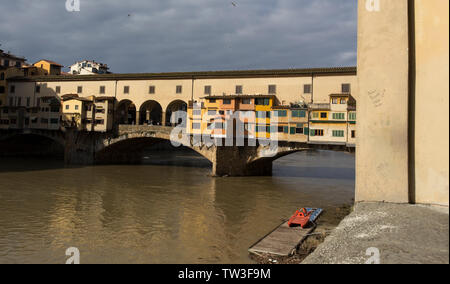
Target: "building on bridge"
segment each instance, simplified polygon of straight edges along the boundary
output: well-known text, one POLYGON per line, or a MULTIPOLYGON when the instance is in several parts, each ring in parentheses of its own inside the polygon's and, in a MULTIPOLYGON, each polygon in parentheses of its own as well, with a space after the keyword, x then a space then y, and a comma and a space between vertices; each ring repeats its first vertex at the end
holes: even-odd
MULTIPOLYGON (((9 84, 7 108, 25 108, 25 114, 37 110, 44 112, 38 105, 42 98, 52 97, 59 102, 62 108, 60 122, 82 130, 103 132, 110 131, 118 124, 175 126, 187 120, 187 132, 193 134, 206 134, 216 138, 224 137, 230 133, 225 127, 225 120, 236 111, 251 111, 255 117, 241 117, 244 124, 244 135, 249 138, 269 139, 275 136, 286 141, 307 142, 310 136, 309 115, 308 105, 320 103, 330 104, 329 94, 350 93, 350 89, 356 90, 356 70, 353 66, 346 68, 331 68, 272 70, 198 72, 147 74, 109 74, 85 76, 19 76, 7 79, 9 84), (172 116, 179 110, 187 111, 189 118, 172 116), (99 98, 105 98, 103 109, 99 98), (95 108, 94 113, 89 107, 95 108), (72 94, 68 97, 62 94, 72 94)), ((15 122, 11 127, 19 127, 23 125, 9 115, 9 123, 15 122)), ((41 117, 40 112, 29 118, 41 117)), ((329 136, 337 141, 342 137, 329 136)), ((5 117, 3 128, 8 122, 5 117)), ((41 122, 39 126, 46 127, 41 122)), ((349 137, 346 132, 343 137, 349 137)), ((48 126, 53 129, 54 124, 48 126)))
POLYGON ((355 128, 356 120, 356 102, 350 94, 330 94, 330 102, 327 104, 309 104, 309 113, 310 117, 309 122, 309 143, 316 144, 328 144, 333 143, 337 145, 346 145, 350 147, 355 147, 356 132, 355 128), (351 115, 352 120, 349 119, 351 115))
POLYGON ((80 131, 107 132, 113 130, 114 117, 114 108, 115 98, 109 97, 97 97, 81 98, 76 95, 65 96, 62 105, 62 125, 67 128, 74 128, 80 131))
POLYGON ((237 134, 246 138, 271 139, 293 142, 307 142, 313 144, 329 144, 355 147, 356 133, 356 102, 350 94, 329 94, 329 103, 315 104, 294 104, 284 105, 273 95, 234 95, 213 95, 205 97, 201 103, 189 102, 187 125, 187 133, 194 135, 205 135, 215 138, 233 137, 237 134))

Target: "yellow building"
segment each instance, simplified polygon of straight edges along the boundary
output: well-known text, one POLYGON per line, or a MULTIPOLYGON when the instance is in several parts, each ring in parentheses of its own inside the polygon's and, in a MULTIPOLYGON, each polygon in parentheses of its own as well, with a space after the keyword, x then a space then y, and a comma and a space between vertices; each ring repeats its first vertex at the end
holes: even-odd
MULTIPOLYGON (((349 145, 348 137, 349 131, 348 113, 349 107, 356 107, 355 101, 351 95, 347 94, 330 94, 330 102, 327 104, 311 104, 309 107, 310 112, 309 131, 309 143, 317 144, 349 145)), ((356 116, 352 122, 356 123, 356 116)), ((357 134, 350 130, 350 134, 357 134)), ((353 143, 349 143, 354 145, 355 141, 352 140, 353 143)), ((356 137, 351 138, 355 139, 356 137)))
POLYGON ((65 95, 62 105, 62 123, 64 127, 77 129, 79 131, 107 132, 113 129, 114 119, 114 103, 115 99, 110 97, 96 97, 82 98, 71 95, 65 95))
POLYGON ((33 66, 40 68, 43 70, 44 70, 44 75, 61 75, 61 70, 63 66, 53 61, 47 60, 41 60, 33 64, 33 66))

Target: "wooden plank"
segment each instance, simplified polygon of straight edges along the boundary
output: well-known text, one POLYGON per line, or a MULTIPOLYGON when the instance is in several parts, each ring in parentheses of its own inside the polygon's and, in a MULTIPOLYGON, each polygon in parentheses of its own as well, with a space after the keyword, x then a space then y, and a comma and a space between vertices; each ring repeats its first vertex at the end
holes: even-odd
MULTIPOLYGON (((295 227, 293 228, 289 227, 288 222, 284 222, 252 246, 249 248, 249 252, 255 254, 268 254, 280 256, 290 256, 294 253, 296 249, 315 228, 315 225, 311 227, 304 229, 300 227, 295 227)), ((322 210, 315 212, 314 220, 321 214, 322 210)))

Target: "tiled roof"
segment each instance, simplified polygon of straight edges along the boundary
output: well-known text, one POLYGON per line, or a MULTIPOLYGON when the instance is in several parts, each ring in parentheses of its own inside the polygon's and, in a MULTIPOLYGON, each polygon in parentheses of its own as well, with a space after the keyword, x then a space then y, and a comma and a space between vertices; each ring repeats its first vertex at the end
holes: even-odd
POLYGON ((36 64, 42 61, 44 61, 51 64, 52 65, 58 66, 60 67, 64 67, 64 66, 56 62, 49 60, 44 59, 40 60, 33 64, 36 64))
POLYGON ((100 74, 80 76, 75 75, 59 76, 38 76, 31 78, 13 78, 12 81, 89 81, 112 80, 133 80, 172 79, 197 79, 220 78, 244 78, 275 77, 302 77, 316 75, 356 75, 356 67, 336 67, 334 68, 319 68, 297 69, 256 70, 221 71, 180 72, 162 73, 142 73, 120 74, 100 74))

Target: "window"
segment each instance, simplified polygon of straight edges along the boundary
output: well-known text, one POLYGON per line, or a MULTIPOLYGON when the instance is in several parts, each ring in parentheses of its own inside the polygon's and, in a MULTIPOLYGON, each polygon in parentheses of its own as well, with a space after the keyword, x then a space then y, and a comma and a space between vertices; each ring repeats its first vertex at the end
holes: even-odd
POLYGON ((199 123, 192 123, 192 129, 200 129, 201 128, 201 124, 199 123))
POLYGON ((95 112, 98 113, 104 114, 105 113, 105 109, 96 109, 95 112))
POLYGON ((20 106, 21 106, 22 102, 22 98, 20 97, 18 97, 17 105, 20 106))
POLYGON ((347 100, 345 99, 341 99, 340 102, 340 104, 346 104, 347 102, 347 100))
POLYGON ((250 105, 251 103, 251 99, 242 99, 242 104, 250 105))
POLYGON ((48 124, 48 119, 44 118, 41 118, 41 123, 46 124, 48 124))
POLYGON ((0 80, 4 80, 5 79, 5 75, 2 71, 2 73, 0 73, 0 80))
POLYGON ((95 120, 95 124, 98 125, 103 125, 104 124, 104 120, 95 120))
POLYGON ((10 93, 15 93, 15 86, 13 85, 11 86, 10 87, 10 93))
POLYGON ((0 86, 0 94, 4 94, 5 92, 5 87, 4 86, 0 86))
POLYGON ((351 85, 347 83, 348 84, 342 84, 341 89, 343 94, 344 93, 350 93, 351 91, 351 85))
POLYGON ((75 110, 79 110, 79 106, 77 105, 75 105, 75 110))
POLYGON ((342 130, 333 130, 332 132, 332 136, 335 137, 344 137, 344 131, 342 130))
POLYGON ((263 105, 267 106, 270 105, 270 99, 268 98, 262 99, 264 98, 258 98, 256 99, 255 100, 255 104, 258 105, 263 105))
POLYGON ((257 111, 256 113, 256 117, 259 118, 270 118, 270 113, 269 111, 265 112, 267 111, 257 111))
POLYGON ((345 118, 345 114, 343 113, 333 113, 332 117, 333 117, 334 120, 344 120, 345 118))
POLYGON ((270 132, 270 126, 264 126, 266 125, 260 126, 262 125, 257 125, 256 128, 256 132, 270 132))
POLYGON ((61 92, 61 87, 60 86, 56 86, 55 89, 56 94, 60 94, 61 92))
POLYGON ((285 110, 277 110, 275 111, 274 112, 274 116, 277 117, 287 117, 287 111, 285 110))
POLYGON ((328 116, 329 115, 325 112, 321 112, 320 115, 320 116, 322 119, 326 119, 328 116))
POLYGON ((312 115, 313 118, 318 118, 319 117, 319 113, 317 112, 313 112, 312 115))
POLYGON ((303 126, 299 127, 298 125, 295 129, 295 133, 298 134, 304 134, 304 130, 303 126))
POLYGON ((223 104, 230 105, 231 103, 231 99, 223 99, 223 104))
POLYGON ((50 123, 53 124, 58 124, 59 123, 59 119, 55 118, 51 118, 53 119, 50 119, 50 123))
POLYGON ((311 129, 310 134, 310 136, 323 136, 324 134, 324 130, 320 129, 311 129))
POLYGON ((176 86, 176 92, 177 94, 181 94, 182 92, 182 87, 183 86, 180 85, 176 86))
POLYGON ((292 117, 297 118, 305 118, 306 116, 306 111, 304 110, 292 110, 292 117))
POLYGON ((268 93, 271 94, 276 94, 276 85, 269 85, 268 89, 268 93))
POLYGON ((209 99, 209 103, 216 103, 216 99, 209 99))
POLYGON ((337 98, 333 98, 332 100, 332 104, 338 104, 338 99, 337 98))
POLYGON ((356 138, 356 132, 357 131, 353 130, 351 132, 351 138, 356 138))
POLYGON ((211 86, 205 86, 204 89, 204 94, 209 95, 211 94, 211 86))
POLYGON ((202 112, 201 110, 193 110, 193 115, 196 116, 201 116, 202 112))
POLYGON ((71 106, 67 105, 65 107, 66 110, 69 110, 69 107, 71 106))
POLYGON ((241 85, 237 85, 235 89, 236 89, 236 94, 242 94, 243 92, 243 86, 241 85))
POLYGON ((123 90, 124 94, 129 94, 130 88, 129 86, 124 86, 124 92, 123 90))
POLYGON ((26 104, 27 107, 30 107, 30 103, 31 101, 29 97, 27 97, 26 104))
POLYGON ((216 115, 217 111, 216 113, 216 110, 208 110, 208 115, 213 116, 211 115, 216 115))
POLYGON ((40 93, 40 88, 41 90, 40 86, 36 86, 35 91, 36 89, 36 93, 40 93))
POLYGON ((151 85, 153 86, 149 86, 149 94, 155 94, 155 88, 156 90, 155 86, 151 85))
POLYGON ((355 112, 351 112, 350 114, 349 112, 349 120, 356 121, 356 113, 355 112))
POLYGON ((304 87, 304 94, 311 94, 312 92, 312 85, 310 84, 305 84, 304 87))
POLYGON ((82 86, 78 86, 77 89, 77 93, 81 94, 83 91, 83 87, 82 86))
POLYGON ((99 93, 101 94, 105 94, 106 89, 105 86, 100 86, 99 93))

